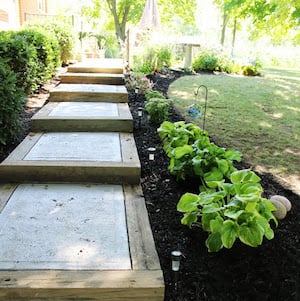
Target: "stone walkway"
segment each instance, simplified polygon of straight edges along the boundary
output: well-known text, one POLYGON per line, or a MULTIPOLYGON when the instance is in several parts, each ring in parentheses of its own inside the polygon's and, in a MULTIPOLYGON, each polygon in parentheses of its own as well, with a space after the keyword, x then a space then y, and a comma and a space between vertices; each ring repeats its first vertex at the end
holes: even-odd
POLYGON ((62 83, 50 92, 50 100, 32 119, 32 131, 7 159, 0 163, 0 300, 152 300, 164 300, 164 288, 163 277, 153 239, 144 200, 140 185, 140 164, 133 136, 133 121, 127 104, 128 96, 124 83, 122 60, 91 60, 71 66, 66 74, 62 76, 62 83))

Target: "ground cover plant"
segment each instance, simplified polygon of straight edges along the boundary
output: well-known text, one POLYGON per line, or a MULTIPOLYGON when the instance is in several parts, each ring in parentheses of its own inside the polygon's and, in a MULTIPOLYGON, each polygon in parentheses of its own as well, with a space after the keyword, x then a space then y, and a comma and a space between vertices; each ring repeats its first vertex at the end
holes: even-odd
MULTIPOLYGON (((297 79, 283 77, 253 77, 231 76, 223 74, 216 75, 212 74, 202 74, 195 76, 185 76, 172 83, 169 90, 169 95, 174 101, 175 106, 186 119, 191 120, 187 112, 188 106, 195 102, 194 91, 199 85, 206 85, 209 91, 206 124, 206 128, 212 137, 220 142, 222 146, 236 149, 242 152, 246 161, 257 170, 267 173, 271 173, 295 188, 295 182, 300 181, 299 171, 300 161, 300 138, 299 134, 300 122, 299 116, 300 104, 300 85, 297 79)), ((193 119, 193 122, 201 124, 202 119, 193 119)))

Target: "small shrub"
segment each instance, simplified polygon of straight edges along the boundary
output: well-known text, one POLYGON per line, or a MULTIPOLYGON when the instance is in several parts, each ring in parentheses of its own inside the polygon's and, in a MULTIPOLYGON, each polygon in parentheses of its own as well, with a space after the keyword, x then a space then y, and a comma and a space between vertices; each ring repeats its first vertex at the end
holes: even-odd
POLYGON ((139 55, 135 56, 134 59, 133 70, 136 72, 142 72, 148 75, 148 74, 152 74, 154 72, 158 72, 162 70, 163 68, 168 67, 171 65, 172 57, 172 52, 169 47, 165 46, 151 46, 153 47, 149 47, 145 48, 144 52, 139 55))
POLYGON ((218 69, 218 58, 216 54, 212 52, 204 52, 198 56, 194 61, 192 65, 193 69, 197 72, 202 71, 213 71, 218 69))
POLYGON ((167 48, 166 46, 161 48, 160 47, 157 51, 156 56, 156 66, 155 71, 161 71, 163 68, 172 66, 171 65, 172 55, 172 53, 168 46, 167 48))
POLYGON ((156 98, 165 99, 165 98, 163 94, 159 92, 154 90, 148 89, 146 92, 145 96, 147 101, 148 101, 153 98, 156 98))
POLYGON ((41 32, 34 30, 23 30, 16 32, 16 36, 18 36, 26 41, 29 45, 33 45, 35 48, 38 62, 37 63, 37 79, 39 82, 43 82, 48 79, 52 77, 55 73, 56 67, 58 67, 60 62, 59 53, 59 47, 57 42, 53 35, 45 32, 41 32))
POLYGON ((29 44, 27 40, 21 35, 17 32, 13 31, 2 31, 0 34, 0 57, 6 59, 6 62, 10 68, 16 75, 16 82, 17 86, 23 89, 26 94, 30 93, 37 88, 38 82, 38 62, 37 51, 34 45, 29 44))
POLYGON ((169 110, 171 103, 172 102, 168 99, 156 98, 151 98, 146 104, 145 109, 149 115, 148 114, 149 119, 151 122, 159 124, 168 119, 169 114, 169 110))
POLYGON ((126 79, 125 83, 128 90, 135 90, 137 87, 139 91, 139 94, 145 94, 147 90, 152 88, 152 85, 150 81, 145 75, 146 74, 134 72, 126 79))
POLYGON ((8 144, 12 143, 16 141, 18 136, 22 130, 22 124, 20 120, 20 116, 23 111, 24 107, 24 103, 22 99, 23 94, 22 89, 17 86, 17 79, 15 74, 11 71, 6 62, 2 60, 0 63, 0 79, 1 83, 0 88, 0 129, 1 127, 0 136, 0 147, 1 153, 4 146, 8 144))
POLYGON ((259 68, 254 65, 250 65, 246 66, 243 66, 242 69, 242 74, 246 76, 255 76, 260 75, 260 73, 258 69, 259 68))
POLYGON ((27 25, 27 29, 33 29, 39 31, 45 31, 54 35, 58 43, 59 47, 60 55, 60 59, 63 64, 67 64, 70 59, 72 58, 75 38, 70 27, 64 23, 56 22, 52 22, 46 21, 48 22, 41 22, 31 23, 27 25))

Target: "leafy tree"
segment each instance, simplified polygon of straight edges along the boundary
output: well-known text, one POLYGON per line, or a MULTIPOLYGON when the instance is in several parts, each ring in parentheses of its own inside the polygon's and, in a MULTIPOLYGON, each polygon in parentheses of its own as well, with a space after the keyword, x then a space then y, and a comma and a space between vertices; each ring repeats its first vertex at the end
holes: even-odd
POLYGON ((229 18, 234 19, 233 44, 234 44, 236 28, 238 19, 251 18, 252 20, 252 26, 251 30, 253 38, 258 38, 265 34, 271 37, 275 41, 281 41, 283 37, 293 39, 296 44, 300 44, 300 35, 299 31, 300 21, 300 0, 258 0, 254 1, 250 0, 215 0, 216 3, 224 13, 222 30, 221 43, 223 46, 225 39, 225 33, 229 18))
MULTIPOLYGON (((93 7, 83 7, 82 10, 83 15, 95 18, 99 18, 104 16, 112 19, 114 28, 118 42, 121 44, 125 41, 126 35, 127 25, 131 24, 135 25, 139 23, 147 0, 93 0, 93 7)), ((194 24, 194 14, 196 7, 196 0, 174 0, 168 1, 160 0, 157 4, 160 12, 162 24, 171 24, 175 17, 178 17, 184 20, 184 24, 194 24)))

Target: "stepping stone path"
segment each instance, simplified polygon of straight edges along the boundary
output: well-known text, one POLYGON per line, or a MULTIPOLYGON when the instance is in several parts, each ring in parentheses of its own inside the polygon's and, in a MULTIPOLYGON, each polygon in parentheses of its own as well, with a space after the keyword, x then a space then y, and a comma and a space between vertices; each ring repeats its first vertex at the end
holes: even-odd
POLYGON ((127 104, 128 96, 124 83, 123 66, 122 60, 112 59, 90 60, 70 66, 67 73, 62 76, 62 83, 51 91, 49 101, 31 120, 32 131, 8 157, 0 165, 0 300, 160 300, 164 300, 164 287, 163 276, 156 251, 142 191, 140 185, 140 164, 133 136, 133 120, 127 104))

